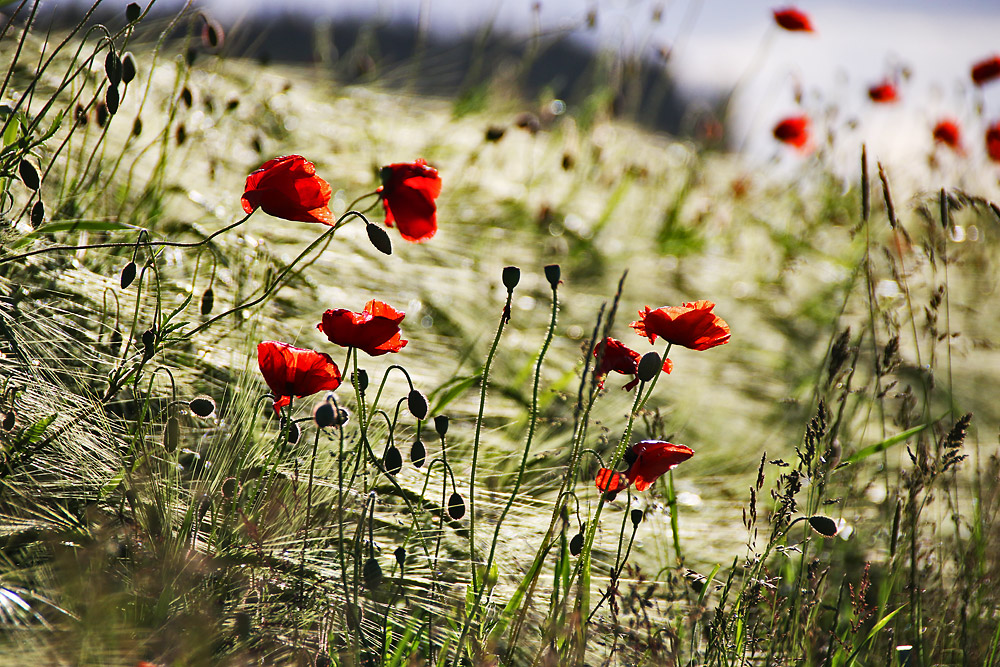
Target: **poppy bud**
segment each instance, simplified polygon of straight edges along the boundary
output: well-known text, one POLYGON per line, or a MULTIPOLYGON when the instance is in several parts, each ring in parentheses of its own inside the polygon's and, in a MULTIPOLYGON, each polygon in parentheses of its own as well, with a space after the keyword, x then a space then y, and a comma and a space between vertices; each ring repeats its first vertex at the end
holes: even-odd
POLYGON ((366 561, 363 567, 363 576, 366 588, 371 589, 378 587, 381 583, 383 577, 381 568, 375 557, 369 557, 366 561))
POLYGON ((190 89, 186 86, 181 90, 180 100, 184 105, 190 108, 193 104, 193 96, 190 89))
POLYGON ((36 169, 27 159, 21 159, 18 169, 20 178, 26 187, 32 190, 38 190, 40 186, 40 180, 36 169))
POLYGON ((520 278, 520 272, 519 268, 513 266, 509 266, 503 268, 502 275, 502 281, 508 292, 512 292, 519 282, 520 278))
POLYGON ((205 16, 205 24, 202 29, 201 38, 203 47, 207 50, 213 52, 219 49, 224 39, 224 33, 221 25, 214 20, 205 16))
POLYGON ((491 142, 496 142, 503 138, 505 132, 505 128, 498 126, 491 126, 487 128, 485 135, 485 140, 491 142))
POLYGON ((131 285, 135 278, 137 269, 136 265, 132 260, 122 269, 120 280, 121 288, 126 289, 131 285))
POLYGON ((197 58, 197 51, 193 46, 187 49, 185 56, 185 61, 188 67, 192 67, 197 58))
POLYGON ((336 409, 330 401, 325 401, 316 405, 313 413, 313 417, 315 422, 319 428, 325 428, 334 425, 337 419, 336 409))
POLYGON ((367 371, 361 369, 352 373, 352 380, 358 387, 360 393, 365 393, 369 383, 367 371))
POLYGON ((648 382, 654 379, 662 367, 660 356, 654 351, 650 351, 643 355, 639 362, 637 372, 637 377, 644 382, 648 382))
POLYGON ((808 522, 815 531, 825 537, 835 537, 839 531, 839 527, 836 521, 828 517, 819 515, 808 517, 808 522))
POLYGON ((198 507, 198 512, 199 516, 204 517, 211 509, 212 503, 211 498, 207 495, 202 495, 198 507))
POLYGON ((449 424, 449 418, 445 415, 439 415, 434 418, 435 429, 440 438, 444 438, 448 430, 449 424))
POLYGON ((137 73, 137 67, 135 59, 131 52, 127 52, 123 55, 121 67, 121 79, 126 84, 130 83, 135 77, 137 73))
POLYGON ((411 447, 410 458, 415 467, 420 468, 424 463, 426 455, 426 451, 422 442, 418 439, 416 439, 411 447))
POLYGON ((156 337, 154 329, 149 329, 142 333, 141 338, 144 350, 143 355, 143 361, 147 361, 153 357, 155 353, 155 339, 156 337))
POLYGON ((115 115, 119 109, 120 99, 119 90, 118 92, 117 84, 109 85, 109 86, 106 92, 105 101, 108 114, 115 115))
POLYGON ((466 509, 464 501, 460 495, 456 492, 453 492, 449 498, 448 505, 448 515, 454 520, 460 520, 465 514, 466 509))
POLYGON ((607 502, 613 502, 616 498, 618 494, 618 491, 609 491, 604 493, 604 497, 607 502))
POLYGON ((400 568, 403 568, 405 561, 407 553, 404 547, 401 546, 394 550, 394 555, 397 563, 400 568))
POLYGON ((644 517, 644 512, 639 509, 632 509, 630 515, 630 519, 633 525, 633 526, 637 528, 639 524, 643 521, 644 517))
POLYGON ((228 477, 223 481, 222 488, 222 494, 225 499, 230 500, 234 498, 238 489, 238 483, 235 477, 228 477))
POLYGON ((105 60, 105 69, 107 77, 112 86, 116 86, 122 81, 122 61, 112 48, 108 53, 105 60))
POLYGON ((81 125, 85 125, 88 120, 87 112, 82 104, 77 104, 74 113, 74 119, 77 124, 81 125))
POLYGON ((37 201, 32 207, 30 215, 30 223, 33 228, 36 228, 41 225, 44 219, 44 206, 41 201, 37 201))
MULTIPOLYGON (((300 429, 298 425, 295 421, 291 421, 288 425, 288 443, 293 445, 297 443, 300 437, 300 429)), ((282 419, 282 430, 284 429, 285 419, 282 419)))
POLYGON ((137 137, 141 134, 142 130, 142 123, 141 119, 137 117, 134 121, 132 131, 132 135, 137 137))
POLYGON ((163 437, 163 445, 166 452, 171 453, 175 451, 179 442, 180 432, 180 425, 177 417, 171 416, 167 421, 163 437))
POLYGON ((546 278, 553 290, 557 289, 561 276, 561 270, 559 265, 555 264, 544 266, 544 273, 546 278))
POLYGON ((350 412, 345 408, 340 408, 337 413, 336 418, 335 425, 339 426, 343 426, 347 424, 349 420, 350 412))
POLYGON ((181 145, 185 143, 186 139, 186 129, 183 123, 182 123, 177 126, 175 136, 177 145, 181 145))
POLYGON ((137 20, 141 15, 141 9, 138 3, 132 2, 127 5, 125 12, 127 22, 131 23, 137 20))
POLYGON ((402 465, 402 458, 398 448, 391 444, 386 450, 383 459, 383 464, 386 471, 389 475, 395 476, 400 472, 402 465))
POLYGON ((584 535, 582 533, 578 533, 571 539, 569 547, 571 555, 577 556, 581 553, 584 541, 584 535))
POLYGON ((384 254, 388 255, 392 255, 392 247, 390 239, 385 230, 371 223, 367 223, 366 230, 370 241, 375 248, 384 254))
POLYGON ((97 104, 95 115, 98 125, 103 128, 106 124, 108 119, 108 108, 107 104, 103 100, 97 104))
POLYGON ((202 315, 208 315, 212 310, 214 306, 214 292, 212 288, 208 287, 203 294, 200 304, 200 311, 202 315))
POLYGON ((637 460, 638 456, 634 449, 630 448, 625 452, 623 456, 623 460, 625 464, 630 466, 637 460))
POLYGON ((10 410, 3 415, 2 423, 0 421, 0 425, 4 431, 9 431, 13 429, 15 425, 16 419, 16 414, 14 410, 10 410))
POLYGON ((203 418, 208 417, 214 413, 216 408, 215 402, 211 397, 205 396, 198 396, 190 401, 188 405, 191 412, 198 416, 203 418))
POLYGON ((428 410, 427 400, 419 390, 414 389, 409 392, 407 399, 408 408, 412 415, 418 419, 423 419, 426 417, 428 410))

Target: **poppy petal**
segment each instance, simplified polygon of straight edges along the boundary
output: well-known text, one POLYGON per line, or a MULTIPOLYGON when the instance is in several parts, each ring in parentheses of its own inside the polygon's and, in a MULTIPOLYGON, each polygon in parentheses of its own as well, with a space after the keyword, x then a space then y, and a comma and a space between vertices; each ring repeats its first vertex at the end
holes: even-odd
POLYGON ((599 490, 612 493, 620 491, 628 487, 629 483, 625 476, 620 473, 615 472, 607 468, 601 468, 598 472, 596 478, 596 485, 599 490))

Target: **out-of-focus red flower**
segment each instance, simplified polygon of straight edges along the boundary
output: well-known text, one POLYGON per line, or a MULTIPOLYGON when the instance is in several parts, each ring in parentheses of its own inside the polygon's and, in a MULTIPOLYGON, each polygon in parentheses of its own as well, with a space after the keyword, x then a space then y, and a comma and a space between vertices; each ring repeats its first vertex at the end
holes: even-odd
POLYGON ((933 137, 936 142, 939 142, 958 152, 963 152, 960 128, 956 121, 949 119, 945 119, 938 122, 933 129, 933 137))
POLYGON ((331 196, 331 186, 316 174, 314 164, 297 155, 290 155, 269 160, 247 177, 244 193, 241 200, 244 211, 249 214, 258 208, 273 216, 294 221, 317 222, 333 226, 334 220, 328 206, 331 196))
POLYGON ((375 191, 380 194, 386 215, 385 224, 391 227, 395 222, 404 240, 411 242, 423 242, 433 237, 437 230, 436 209, 435 200, 441 192, 441 180, 436 169, 430 167, 422 158, 410 163, 396 163, 381 168, 382 185, 375 191))
POLYGON ((805 149, 809 141, 809 120, 807 116, 796 116, 786 118, 777 123, 773 129, 773 134, 776 139, 782 142, 793 146, 799 149, 805 149))
POLYGON ((286 343, 273 341, 264 341, 258 345, 258 358, 260 370, 267 384, 276 398, 274 408, 277 413, 281 407, 290 404, 292 396, 301 397, 324 391, 334 391, 341 383, 340 371, 328 354, 292 346, 286 343))
POLYGON ((880 103, 890 103, 898 101, 899 97, 897 86, 892 81, 884 80, 878 84, 869 87, 868 92, 868 96, 873 102, 880 103))
POLYGON ((331 342, 344 347, 354 347, 362 350, 371 356, 378 356, 391 352, 399 352, 409 341, 401 339, 399 324, 405 317, 405 313, 397 311, 382 301, 371 300, 365 306, 361 313, 343 309, 332 309, 324 312, 321 323, 316 327, 326 335, 331 342))
POLYGON ((637 491, 645 491, 662 475, 693 456, 694 452, 687 446, 662 441, 646 440, 633 445, 626 455, 626 461, 631 465, 626 473, 618 473, 606 468, 601 468, 596 477, 596 487, 602 491, 615 493, 634 483, 637 491))
POLYGON ((990 81, 1000 78, 1000 56, 995 55, 973 65, 971 72, 971 76, 972 80, 976 86, 981 86, 990 81))
POLYGON ((639 313, 640 319, 629 324, 636 332, 648 338, 654 344, 658 335, 669 343, 701 351, 727 343, 730 338, 730 329, 727 323, 712 312, 715 303, 705 300, 685 303, 681 306, 666 306, 654 310, 647 307, 639 313))
MULTIPOLYGON (((598 381, 599 388, 603 388, 606 374, 613 371, 625 375, 636 376, 641 355, 614 338, 608 337, 595 347, 594 354, 595 358, 601 358, 600 366, 595 374, 598 381), (601 351, 604 347, 603 358, 601 351)), ((624 390, 631 391, 639 382, 638 376, 623 386, 624 390)), ((672 371, 673 365, 671 359, 665 359, 662 370, 668 374, 672 371)))
POLYGON ((1000 121, 997 121, 988 127, 985 137, 985 141, 988 155, 990 159, 996 162, 1000 162, 1000 121))
POLYGON ((774 19, 778 26, 788 31, 815 32, 808 15, 793 7, 787 8, 773 10, 774 19))

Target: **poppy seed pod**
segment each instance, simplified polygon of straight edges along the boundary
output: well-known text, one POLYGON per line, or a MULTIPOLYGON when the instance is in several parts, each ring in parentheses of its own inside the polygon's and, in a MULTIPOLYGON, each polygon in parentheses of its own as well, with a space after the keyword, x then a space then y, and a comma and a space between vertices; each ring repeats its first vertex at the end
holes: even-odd
POLYGON ((520 271, 518 267, 508 266, 502 270, 502 282, 508 292, 512 292, 519 282, 520 278, 520 271))
POLYGON ((420 391, 414 389, 409 392, 407 399, 408 408, 412 415, 418 419, 423 419, 427 416, 428 408, 428 404, 426 399, 420 391))
POLYGON ((125 12, 126 18, 129 23, 136 21, 141 15, 141 9, 138 3, 132 2, 127 5, 125 12))
POLYGON ((137 270, 136 264, 132 261, 128 262, 121 272, 120 283, 122 289, 127 289, 135 279, 137 270))
POLYGON ((174 452, 177 448, 180 436, 180 425, 177 417, 171 416, 167 421, 164 431, 163 440, 164 450, 169 453, 174 452))
POLYGON ((363 576, 366 587, 370 589, 376 588, 381 584, 383 576, 380 565, 374 557, 370 557, 365 563, 363 567, 363 576))
POLYGON ((638 528, 638 525, 642 522, 644 518, 644 514, 643 510, 639 509, 632 509, 630 515, 630 519, 634 527, 638 528))
POLYGON ((584 541, 584 536, 582 532, 578 533, 571 539, 569 547, 571 555, 577 556, 581 553, 584 541))
POLYGON ((214 400, 210 397, 202 395, 191 400, 188 405, 191 412, 198 416, 203 418, 208 417, 215 412, 216 406, 214 400))
POLYGON ((435 430, 442 439, 444 438, 448 430, 449 424, 449 418, 445 415, 439 415, 434 418, 435 430))
POLYGON ((25 186, 32 190, 38 190, 40 186, 40 182, 37 170, 35 168, 28 160, 22 159, 19 164, 18 168, 19 176, 25 186))
POLYGON ((391 444, 386 450, 383 459, 383 466, 388 474, 394 476, 400 472, 402 467, 402 459, 401 454, 396 446, 391 444))
POLYGON ((153 357, 155 353, 155 343, 156 335, 154 329, 149 329, 142 333, 141 338, 144 350, 143 351, 143 361, 147 361, 153 357))
POLYGON ((544 274, 546 278, 553 290, 557 289, 561 276, 561 270, 559 264, 552 264, 544 267, 544 274))
POLYGON ((333 404, 329 401, 325 401, 318 404, 315 408, 313 414, 313 419, 319 428, 325 428, 334 425, 337 420, 336 410, 333 404))
POLYGON ((108 79, 112 86, 116 86, 122 81, 122 61, 112 48, 108 53, 105 60, 105 71, 108 79))
POLYGON ((391 241, 385 230, 371 223, 367 223, 366 228, 369 240, 376 249, 384 254, 388 255, 392 255, 392 248, 391 241))
POLYGON ((407 553, 404 547, 400 546, 395 549, 394 554, 397 563, 400 568, 403 568, 405 561, 407 553))
POLYGON ((835 537, 839 531, 838 523, 829 517, 819 515, 808 517, 809 525, 818 533, 825 537, 835 537))
POLYGON ((202 315, 208 315, 214 309, 214 292, 212 288, 208 287, 203 294, 200 303, 200 311, 202 315))
POLYGON ((648 382, 655 378, 662 366, 660 356, 654 351, 650 351, 643 355, 640 360, 637 369, 637 375, 640 380, 644 382, 648 382))
POLYGON ((119 108, 120 102, 120 96, 116 83, 108 87, 105 98, 105 102, 108 114, 112 115, 112 116, 116 114, 119 108))
POLYGON ((415 467, 420 468, 423 464, 425 462, 426 452, 425 448, 421 440, 416 439, 411 447, 410 458, 415 467))
POLYGON ((130 83, 135 77, 137 73, 137 67, 135 59, 131 52, 127 52, 123 55, 121 67, 121 79, 126 84, 130 83))
POLYGON ((459 520, 465 515, 466 507, 463 499, 457 492, 453 492, 449 498, 448 503, 448 515, 454 520, 459 520))
POLYGON ((30 215, 30 223, 33 228, 36 228, 41 225, 44 220, 44 206, 41 201, 37 201, 32 207, 30 215))

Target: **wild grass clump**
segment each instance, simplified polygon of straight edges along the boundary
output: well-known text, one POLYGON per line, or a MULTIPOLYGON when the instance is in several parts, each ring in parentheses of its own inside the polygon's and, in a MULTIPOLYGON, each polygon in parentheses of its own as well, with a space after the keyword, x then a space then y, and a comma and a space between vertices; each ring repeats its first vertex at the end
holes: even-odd
POLYGON ((455 118, 441 101, 401 101, 374 88, 335 91, 321 102, 298 70, 280 73, 218 58, 223 32, 208 16, 183 12, 143 33, 144 12, 129 4, 120 31, 82 23, 58 41, 28 28, 37 5, 20 3, 3 30, 4 53, 12 53, 2 88, 0 304, 0 619, 4 660, 79 664, 811 664, 995 664, 1000 641, 997 559, 1000 457, 988 441, 999 416, 988 392, 995 302, 991 281, 999 210, 984 197, 945 187, 894 200, 890 171, 862 154, 860 186, 845 190, 818 160, 802 195, 741 172, 731 160, 608 122, 587 137, 575 133, 572 118, 543 131, 504 130, 490 111, 455 118), (317 125, 340 109, 344 121, 325 134, 300 122, 322 103, 317 125), (431 138, 385 121, 387 110, 413 119, 431 138))

